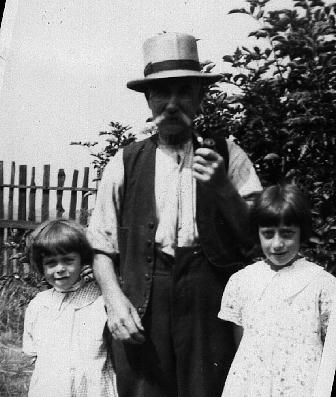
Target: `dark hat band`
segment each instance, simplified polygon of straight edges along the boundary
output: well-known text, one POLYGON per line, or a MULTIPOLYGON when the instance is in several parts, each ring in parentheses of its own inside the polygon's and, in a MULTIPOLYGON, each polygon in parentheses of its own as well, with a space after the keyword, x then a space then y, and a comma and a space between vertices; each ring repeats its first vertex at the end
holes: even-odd
POLYGON ((181 69, 186 70, 201 71, 201 67, 199 63, 199 62, 192 60, 167 60, 165 61, 152 63, 148 63, 145 68, 144 71, 144 75, 145 77, 151 74, 163 71, 172 70, 176 70, 181 69))

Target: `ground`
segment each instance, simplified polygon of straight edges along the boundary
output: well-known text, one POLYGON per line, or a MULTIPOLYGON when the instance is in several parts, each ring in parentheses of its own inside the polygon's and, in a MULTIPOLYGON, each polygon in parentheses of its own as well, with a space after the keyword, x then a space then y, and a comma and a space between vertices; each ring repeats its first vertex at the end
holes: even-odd
POLYGON ((27 396, 29 383, 33 368, 31 361, 31 359, 24 355, 21 350, 21 343, 10 335, 4 335, 0 336, 0 397, 23 397, 27 396))
POLYGON ((31 359, 23 354, 21 350, 22 342, 24 312, 30 300, 35 296, 38 291, 35 283, 30 279, 26 281, 18 276, 1 276, 0 279, 0 397, 27 397, 29 383, 33 368, 31 359))

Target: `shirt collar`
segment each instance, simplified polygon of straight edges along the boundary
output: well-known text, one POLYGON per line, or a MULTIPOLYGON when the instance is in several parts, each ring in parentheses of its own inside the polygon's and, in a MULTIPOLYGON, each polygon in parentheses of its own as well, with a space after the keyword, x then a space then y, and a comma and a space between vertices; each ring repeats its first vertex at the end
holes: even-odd
POLYGON ((188 141, 180 145, 175 146, 177 145, 172 146, 172 145, 161 144, 161 142, 158 146, 158 149, 162 151, 162 152, 170 157, 171 157, 179 163, 177 164, 183 164, 186 157, 191 155, 193 146, 191 140, 188 141))

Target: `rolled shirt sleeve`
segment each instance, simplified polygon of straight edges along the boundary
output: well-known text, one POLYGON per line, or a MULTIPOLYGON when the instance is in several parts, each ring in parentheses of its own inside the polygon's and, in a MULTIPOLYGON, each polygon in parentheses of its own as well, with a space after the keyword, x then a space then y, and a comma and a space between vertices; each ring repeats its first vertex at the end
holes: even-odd
POLYGON ((87 235, 88 239, 95 250, 101 251, 108 255, 113 255, 119 253, 117 232, 120 218, 120 211, 123 193, 124 179, 123 150, 119 150, 106 166, 104 170, 102 178, 99 185, 95 206, 88 226, 87 235))
POLYGON ((245 197, 262 190, 262 186, 251 161, 243 150, 239 146, 229 139, 227 140, 229 156, 229 163, 228 176, 232 183, 235 187, 240 195, 240 196, 245 197))

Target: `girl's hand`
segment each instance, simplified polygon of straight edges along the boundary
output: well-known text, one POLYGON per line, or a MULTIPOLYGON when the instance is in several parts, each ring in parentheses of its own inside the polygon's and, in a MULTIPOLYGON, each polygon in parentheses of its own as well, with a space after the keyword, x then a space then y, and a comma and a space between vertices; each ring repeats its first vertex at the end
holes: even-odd
POLYGON ((144 329, 142 325, 141 320, 135 308, 122 292, 118 292, 113 299, 113 304, 107 307, 108 322, 108 326, 112 335, 115 340, 137 344, 144 342, 145 338, 143 333, 144 329))
POLYGON ((196 179, 211 186, 215 187, 218 185, 220 186, 225 181, 226 173, 223 157, 213 150, 208 148, 198 148, 195 152, 193 163, 193 174, 196 179))

